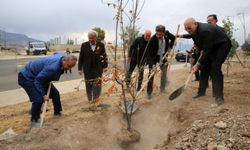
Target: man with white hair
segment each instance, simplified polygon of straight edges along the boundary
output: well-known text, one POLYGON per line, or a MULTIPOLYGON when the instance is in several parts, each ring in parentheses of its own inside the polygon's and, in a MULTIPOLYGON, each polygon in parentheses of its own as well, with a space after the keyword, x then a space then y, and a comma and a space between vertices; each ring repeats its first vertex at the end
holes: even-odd
POLYGON ((200 87, 199 87, 197 95, 194 97, 197 98, 205 95, 206 90, 206 86, 207 84, 205 79, 204 78, 210 74, 212 79, 213 96, 215 97, 215 103, 216 105, 220 105, 224 103, 223 88, 223 75, 221 69, 222 65, 226 58, 231 48, 231 42, 227 35, 226 35, 224 31, 214 25, 203 23, 195 22, 197 21, 193 18, 189 18, 185 20, 184 24, 185 30, 190 34, 179 35, 176 37, 188 38, 192 38, 194 42, 194 43, 199 49, 203 50, 203 52, 202 56, 198 61, 193 67, 192 70, 195 72, 202 68, 204 68, 205 68, 206 72, 204 70, 203 71, 200 77, 200 87))
POLYGON ((78 67, 78 71, 80 75, 84 74, 86 89, 88 100, 90 102, 94 102, 96 106, 100 106, 100 99, 99 97, 101 93, 101 89, 102 83, 101 79, 103 72, 104 69, 107 68, 108 62, 107 55, 106 57, 105 47, 103 43, 97 41, 97 34, 95 31, 91 31, 88 33, 88 37, 89 41, 85 42, 81 45, 81 49, 79 57, 78 67))
POLYGON ((142 83, 143 79, 144 69, 144 65, 146 64, 146 60, 148 53, 148 44, 151 37, 151 31, 149 30, 145 30, 144 34, 141 36, 136 38, 132 45, 131 46, 128 54, 129 62, 129 67, 128 72, 126 76, 126 82, 129 87, 129 85, 131 80, 131 76, 136 66, 138 67, 139 71, 138 82, 137 86, 137 90, 138 92, 141 88, 142 83))

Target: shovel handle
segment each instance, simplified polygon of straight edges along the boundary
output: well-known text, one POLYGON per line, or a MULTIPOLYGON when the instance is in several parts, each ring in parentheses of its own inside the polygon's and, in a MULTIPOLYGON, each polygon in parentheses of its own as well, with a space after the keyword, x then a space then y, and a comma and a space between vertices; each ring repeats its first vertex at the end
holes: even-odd
MULTIPOLYGON (((186 88, 191 78, 194 73, 195 72, 191 70, 191 72, 188 78, 185 83, 185 87, 183 88, 186 88)), ((202 50, 198 59, 198 62, 200 60, 203 54, 202 50)))
POLYGON ((188 77, 185 83, 184 89, 185 88, 186 88, 194 72, 192 70, 188 77))
MULTIPOLYGON (((44 120, 47 107, 47 105, 48 101, 45 101, 43 105, 44 105, 43 108, 42 115, 41 113, 41 118, 40 127, 42 127, 44 120)), ((47 91, 47 95, 45 95, 49 97, 50 92, 52 84, 50 81, 49 86, 47 91)))

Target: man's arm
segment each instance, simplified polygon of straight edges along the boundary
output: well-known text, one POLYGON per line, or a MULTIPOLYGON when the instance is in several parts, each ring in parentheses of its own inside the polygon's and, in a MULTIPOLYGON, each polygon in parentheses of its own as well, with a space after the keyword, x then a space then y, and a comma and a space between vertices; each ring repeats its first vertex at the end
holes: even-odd
POLYGON ((46 96, 46 92, 44 90, 44 86, 45 86, 51 82, 51 80, 53 77, 56 71, 57 70, 52 69, 54 68, 49 67, 45 67, 36 77, 34 80, 34 84, 36 88, 41 94, 42 96, 46 96))
POLYGON ((213 42, 213 38, 211 33, 207 31, 205 31, 201 33, 199 39, 201 47, 202 50, 203 48, 203 52, 201 57, 198 63, 200 63, 200 65, 206 64, 207 62, 208 57, 210 56, 213 49, 213 48, 212 44, 213 46, 212 40, 213 42))
POLYGON ((156 64, 155 60, 156 54, 157 56, 157 51, 155 51, 155 46, 156 48, 155 44, 159 44, 155 42, 159 42, 156 40, 156 36, 155 38, 152 38, 149 42, 148 49, 147 62, 149 66, 149 68, 153 68, 151 67, 156 64))
POLYGON ((103 68, 107 68, 108 66, 108 59, 106 53, 105 47, 103 43, 101 43, 101 46, 102 50, 100 55, 101 59, 101 61, 103 68))
POLYGON ((136 52, 138 46, 139 38, 135 39, 135 40, 130 47, 130 49, 128 55, 129 58, 132 58, 136 52))
POLYGON ((82 44, 81 47, 78 61, 78 71, 81 76, 83 68, 84 64, 83 66, 84 52, 84 44, 82 44))
POLYGON ((176 37, 171 33, 168 31, 166 31, 165 35, 166 33, 166 35, 170 40, 170 44, 169 45, 172 50, 175 40, 176 37))
POLYGON ((181 38, 190 39, 194 36, 191 34, 184 34, 180 36, 181 38))

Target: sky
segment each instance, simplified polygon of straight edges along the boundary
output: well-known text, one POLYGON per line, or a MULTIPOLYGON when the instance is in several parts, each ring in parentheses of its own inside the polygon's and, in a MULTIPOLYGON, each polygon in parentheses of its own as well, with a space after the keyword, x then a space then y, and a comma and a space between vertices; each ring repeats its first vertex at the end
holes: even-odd
MULTIPOLYGON (((117 0, 0 0, 0 29, 10 32, 26 34, 27 36, 41 40, 47 41, 60 36, 64 40, 69 37, 73 39, 77 38, 80 42, 87 39, 87 34, 93 27, 101 27, 106 33, 106 41, 110 41, 113 42, 115 38, 115 20, 114 18, 117 10, 105 3, 117 3, 117 0)), ((250 0, 145 0, 144 6, 140 14, 136 25, 140 28, 140 32, 143 33, 145 29, 149 29, 154 33, 155 26, 162 23, 171 33, 176 34, 177 24, 181 24, 180 33, 186 33, 184 30, 183 23, 187 17, 193 17, 200 22, 206 22, 206 17, 210 14, 217 14, 218 20, 219 20, 218 24, 222 26, 222 20, 228 17, 234 24, 236 30, 234 36, 240 44, 244 42, 243 29, 243 13, 245 20, 246 34, 250 33, 250 0)), ((131 5, 129 2, 125 10, 127 12, 131 9, 131 5)), ((129 22, 124 15, 124 25, 127 25, 129 22)), ((140 0, 140 4, 142 4, 144 0, 140 0)))

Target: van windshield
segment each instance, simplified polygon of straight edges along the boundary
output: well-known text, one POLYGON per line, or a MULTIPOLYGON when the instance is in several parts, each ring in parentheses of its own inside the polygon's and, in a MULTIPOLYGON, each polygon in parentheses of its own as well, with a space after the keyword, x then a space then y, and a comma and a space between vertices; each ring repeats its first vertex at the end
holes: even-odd
POLYGON ((30 44, 35 48, 44 48, 45 46, 45 44, 41 44, 43 43, 39 44, 30 44))

